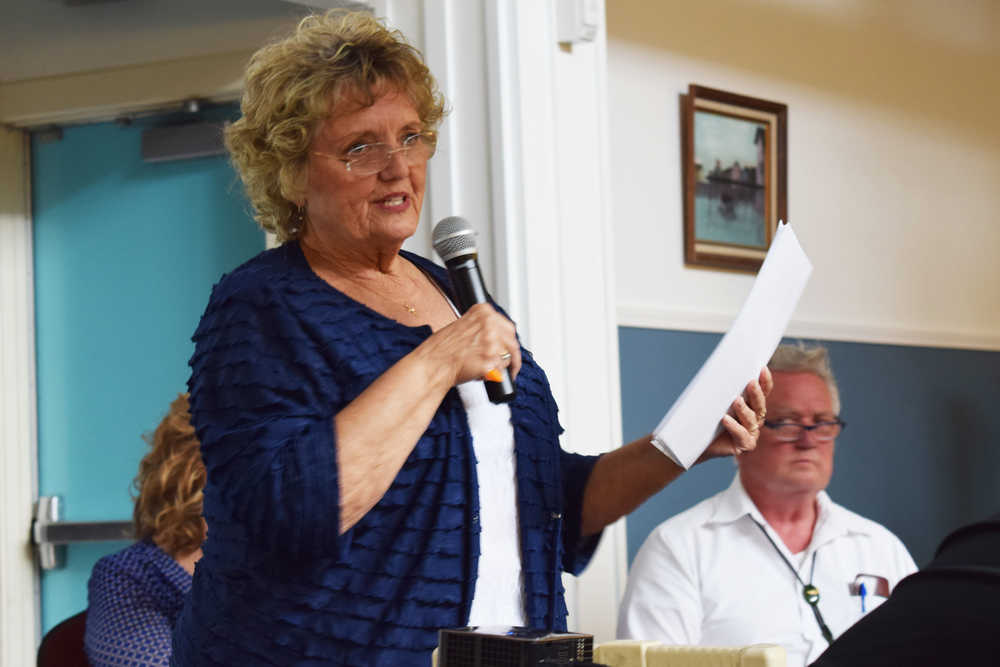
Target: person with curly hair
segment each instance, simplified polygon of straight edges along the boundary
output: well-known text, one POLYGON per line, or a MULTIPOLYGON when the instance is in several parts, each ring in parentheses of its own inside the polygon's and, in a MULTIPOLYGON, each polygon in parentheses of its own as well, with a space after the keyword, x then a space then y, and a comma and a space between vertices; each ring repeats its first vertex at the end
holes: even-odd
MULTIPOLYGON (((556 405, 544 372, 520 343, 512 321, 493 303, 478 304, 460 316, 443 268, 401 248, 416 231, 445 102, 418 51, 367 13, 334 11, 305 18, 291 35, 259 50, 249 61, 239 119, 226 130, 226 143, 260 224, 281 242, 219 280, 196 332, 190 385, 192 413, 208 474, 204 510, 210 537, 174 634, 172 661, 177 665, 428 665, 440 628, 498 624, 565 630, 567 613, 560 574, 583 569, 604 529, 682 472, 646 438, 596 458, 562 451, 556 405), (482 379, 504 366, 516 383, 513 402, 494 404, 487 397, 482 379)), ((733 406, 709 454, 722 455, 754 448, 765 392, 756 381, 733 406)))
POLYGON ((95 565, 88 583, 88 607, 84 650, 92 667, 165 665, 169 663, 171 634, 191 585, 195 564, 201 557, 206 530, 202 515, 203 490, 206 477, 194 428, 191 424, 187 394, 180 394, 151 437, 151 449, 140 462, 138 475, 133 482, 135 493, 133 520, 136 543, 119 552, 102 557, 95 565))

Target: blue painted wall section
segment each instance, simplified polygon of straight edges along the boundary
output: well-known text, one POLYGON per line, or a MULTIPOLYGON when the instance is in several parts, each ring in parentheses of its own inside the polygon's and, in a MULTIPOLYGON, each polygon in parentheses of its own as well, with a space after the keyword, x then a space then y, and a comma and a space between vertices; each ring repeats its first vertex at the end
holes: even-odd
MULTIPOLYGON (((152 164, 141 162, 141 130, 163 118, 140 120, 125 128, 109 122, 65 128, 62 141, 46 142, 33 135, 32 144, 40 494, 63 496, 67 521, 126 520, 131 517, 130 483, 147 448, 140 436, 153 430, 177 394, 185 390, 194 329, 206 304, 212 285, 226 272, 264 248, 264 236, 247 214, 248 204, 225 156, 152 164)), ((67 568, 44 573, 42 581, 43 631, 86 606, 86 580, 97 557, 124 547, 123 543, 72 545, 67 551, 67 568)), ((234 106, 209 111, 207 119, 235 117, 234 106)))
MULTIPOLYGON (((849 425, 838 439, 833 478, 828 491, 835 501, 886 526, 905 542, 919 566, 929 562, 938 543, 951 529, 1000 510, 1000 352, 817 341, 827 345, 841 392, 843 418, 849 425)), ((717 344, 720 335, 623 327, 619 329, 624 441, 628 442, 652 430, 717 344)), ((735 473, 735 464, 727 458, 696 466, 629 516, 627 523, 628 558, 630 563, 649 532, 662 521, 727 487, 735 473)))

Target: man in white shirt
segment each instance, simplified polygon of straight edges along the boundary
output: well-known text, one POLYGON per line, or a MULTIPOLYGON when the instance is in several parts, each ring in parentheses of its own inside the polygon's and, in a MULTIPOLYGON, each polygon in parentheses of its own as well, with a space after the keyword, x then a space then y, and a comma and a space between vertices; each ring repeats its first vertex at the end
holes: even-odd
POLYGON ((825 347, 781 345, 769 364, 775 384, 766 401, 767 415, 756 449, 737 458, 738 472, 730 488, 667 520, 650 534, 634 560, 619 617, 618 637, 655 640, 671 644, 735 646, 766 642, 780 644, 788 650, 788 666, 805 665, 818 658, 832 640, 883 601, 899 580, 917 570, 914 562, 900 540, 882 526, 834 503, 824 491, 832 474, 835 439, 845 424, 839 419, 839 396, 825 347))

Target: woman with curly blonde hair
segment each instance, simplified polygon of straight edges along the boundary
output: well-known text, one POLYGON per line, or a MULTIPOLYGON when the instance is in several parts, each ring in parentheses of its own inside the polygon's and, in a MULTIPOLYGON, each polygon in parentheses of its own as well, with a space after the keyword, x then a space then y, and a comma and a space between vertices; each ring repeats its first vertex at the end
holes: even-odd
POLYGON ((138 475, 133 482, 136 494, 133 518, 136 543, 120 552, 103 557, 94 567, 88 585, 88 607, 85 647, 90 663, 95 667, 107 665, 167 665, 169 660, 171 632, 190 588, 195 564, 201 557, 205 531, 202 515, 202 501, 206 475, 199 451, 199 443, 190 419, 187 394, 180 394, 151 437, 151 449, 140 462, 138 475))
MULTIPOLYGON (((426 666, 441 628, 480 624, 567 629, 561 571, 579 573, 594 551, 602 529, 681 473, 646 438, 601 457, 578 456, 561 450, 556 405, 544 373, 519 343, 514 324, 492 303, 480 303, 459 316, 446 271, 401 247, 417 229, 443 101, 419 52, 369 14, 334 11, 304 19, 291 35, 258 51, 248 64, 240 118, 226 131, 226 142, 260 224, 282 241, 219 280, 196 332, 190 384, 192 413, 208 474, 203 513, 211 536, 174 634, 172 661, 179 667, 262 664, 426 666), (506 367, 517 391, 510 403, 492 404, 481 380, 506 367)), ((745 405, 727 422, 722 452, 754 446, 753 410, 745 405)), ((749 403, 759 408, 764 400, 758 388, 749 403)))

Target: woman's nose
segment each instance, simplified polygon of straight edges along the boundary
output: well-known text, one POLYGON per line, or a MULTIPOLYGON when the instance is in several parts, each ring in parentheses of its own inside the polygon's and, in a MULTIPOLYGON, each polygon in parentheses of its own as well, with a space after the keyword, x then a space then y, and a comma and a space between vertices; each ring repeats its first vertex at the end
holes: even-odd
POLYGON ((379 172, 379 176, 384 180, 395 180, 408 175, 409 163, 406 149, 402 148, 391 151, 388 156, 388 162, 384 168, 379 172))

